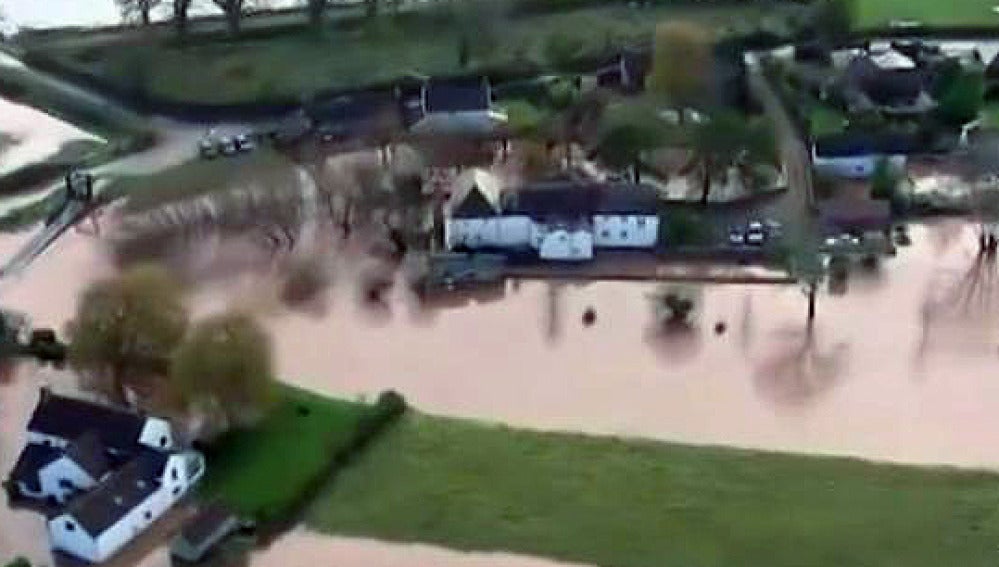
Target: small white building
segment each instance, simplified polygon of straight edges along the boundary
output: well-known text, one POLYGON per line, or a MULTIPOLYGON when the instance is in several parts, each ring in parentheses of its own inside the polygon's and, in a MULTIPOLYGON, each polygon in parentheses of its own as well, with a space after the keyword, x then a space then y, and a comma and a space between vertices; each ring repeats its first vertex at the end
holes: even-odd
POLYGON ((445 243, 449 250, 495 250, 509 252, 533 251, 542 259, 573 261, 590 260, 598 248, 655 248, 659 233, 658 196, 654 188, 642 185, 622 184, 582 184, 567 182, 538 184, 504 191, 493 178, 480 172, 461 177, 445 208, 445 243))
POLYGON ((204 473, 204 458, 196 452, 170 453, 147 451, 125 465, 93 490, 73 500, 65 510, 48 521, 48 530, 52 548, 93 563, 103 562, 119 551, 136 536, 146 529, 194 486, 204 473))

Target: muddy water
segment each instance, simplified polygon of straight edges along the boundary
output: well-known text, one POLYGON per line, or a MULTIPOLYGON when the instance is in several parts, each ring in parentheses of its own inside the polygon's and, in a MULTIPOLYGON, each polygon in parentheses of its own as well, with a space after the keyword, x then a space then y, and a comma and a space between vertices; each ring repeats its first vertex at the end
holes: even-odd
MULTIPOLYGON (((305 312, 288 312, 276 298, 278 285, 268 277, 253 276, 211 281, 192 293, 196 312, 207 313, 232 304, 260 312, 273 332, 281 375, 299 385, 340 396, 373 395, 385 388, 396 388, 423 411, 503 421, 524 426, 786 450, 843 454, 908 462, 942 463, 999 468, 999 281, 995 264, 978 259, 974 227, 953 221, 912 228, 913 244, 877 270, 853 275, 845 295, 821 294, 813 332, 805 331, 805 298, 796 286, 715 285, 698 287, 693 329, 662 333, 654 323, 650 297, 657 286, 631 283, 551 284, 530 281, 508 286, 504 296, 421 309, 399 292, 391 293, 380 308, 363 303, 351 272, 336 272, 334 288, 322 307, 305 312), (597 321, 585 327, 581 314, 593 307, 597 321)), ((95 238, 71 232, 20 278, 0 284, 4 306, 29 312, 37 323, 60 326, 72 311, 75 295, 85 283, 112 270, 95 238)), ((350 539, 322 538, 296 531, 256 558, 256 565, 299 564, 334 552, 358 565, 479 565, 520 564, 519 559, 459 554, 428 548, 426 558, 411 548, 350 539)), ((39 380, 52 380, 25 369, 14 384, 0 385, 1 464, 8 468, 39 380)), ((39 518, 0 510, 0 557, 14 551, 43 553, 39 518)), ((166 564, 161 551, 148 558, 151 565, 166 564)))
POLYGON ((4 144, 0 151, 0 174, 7 173, 28 164, 42 160, 57 152, 64 143, 76 140, 98 140, 98 138, 35 109, 0 98, 0 114, 3 118, 0 124, 0 133, 13 137, 14 141, 11 145, 4 144))

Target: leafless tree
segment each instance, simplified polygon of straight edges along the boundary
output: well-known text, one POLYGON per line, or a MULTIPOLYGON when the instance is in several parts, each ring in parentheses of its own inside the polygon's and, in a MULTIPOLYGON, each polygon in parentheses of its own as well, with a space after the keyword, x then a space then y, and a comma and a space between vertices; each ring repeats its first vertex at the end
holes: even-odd
POLYGON ((115 0, 122 14, 124 20, 130 21, 137 17, 140 19, 142 25, 147 27, 151 22, 150 15, 153 8, 160 4, 162 0, 115 0))
POLYGON ((183 38, 187 35, 188 14, 192 0, 173 0, 173 19, 178 35, 183 38))
POLYGON ((235 36, 240 33, 241 25, 241 20, 244 9, 250 6, 253 0, 212 0, 214 4, 224 11, 228 29, 231 35, 235 36))

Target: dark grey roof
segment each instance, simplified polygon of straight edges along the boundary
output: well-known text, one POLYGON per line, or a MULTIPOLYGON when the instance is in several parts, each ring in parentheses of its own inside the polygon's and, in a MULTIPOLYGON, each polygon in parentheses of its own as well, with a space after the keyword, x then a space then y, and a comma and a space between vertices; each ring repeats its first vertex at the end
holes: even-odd
POLYGON ((854 131, 820 137, 815 144, 815 152, 818 157, 826 158, 841 157, 854 157, 872 155, 906 155, 920 151, 921 147, 920 141, 917 136, 905 133, 881 132, 877 133, 854 131))
POLYGON ((432 80, 427 83, 425 89, 426 108, 428 112, 449 112, 487 110, 491 106, 489 85, 485 78, 478 79, 438 81, 432 80))
POLYGON ((845 72, 845 78, 849 84, 865 93, 875 103, 882 106, 903 105, 912 104, 923 91, 927 78, 921 69, 881 69, 868 55, 856 58, 850 62, 845 72))
POLYGON ((848 230, 882 230, 890 226, 892 217, 890 203, 885 200, 857 199, 832 199, 819 204, 820 218, 826 227, 837 231, 848 230))
POLYGON ((135 450, 146 419, 137 414, 91 402, 56 395, 43 388, 39 402, 34 411, 27 426, 28 430, 69 440, 76 438, 82 431, 93 431, 105 447, 121 451, 135 450))
POLYGON ((72 442, 65 451, 66 456, 74 462, 96 481, 100 479, 111 469, 106 455, 106 448, 101 442, 99 437, 94 431, 88 431, 72 442))
POLYGON ((497 212, 489 201, 483 194, 478 185, 474 185, 468 192, 459 204, 453 210, 451 214, 452 218, 479 218, 491 216, 495 216, 497 212))
POLYGON ((184 539, 188 545, 197 548, 210 546, 233 531, 238 527, 238 519, 232 511, 220 503, 216 502, 204 507, 189 521, 185 524, 179 536, 184 539))
POLYGON ((345 95, 324 102, 311 105, 307 111, 310 118, 322 131, 347 136, 360 136, 369 135, 381 125, 400 123, 402 119, 396 99, 391 92, 372 91, 363 93, 345 95))
POLYGON ((46 445, 34 444, 29 444, 22 451, 10 475, 10 481, 15 482, 25 483, 33 491, 40 491, 39 471, 44 467, 58 458, 63 453, 60 449, 46 445))
POLYGON ((580 184, 572 182, 557 182, 527 186, 513 193, 504 205, 504 213, 509 214, 518 214, 536 217, 585 216, 596 214, 656 214, 659 202, 656 190, 650 186, 629 184, 580 184))
POLYGON ((106 479, 93 490, 72 501, 64 512, 76 520, 86 532, 95 538, 115 524, 125 515, 143 502, 158 489, 163 468, 168 456, 154 451, 148 451, 142 453, 106 479))

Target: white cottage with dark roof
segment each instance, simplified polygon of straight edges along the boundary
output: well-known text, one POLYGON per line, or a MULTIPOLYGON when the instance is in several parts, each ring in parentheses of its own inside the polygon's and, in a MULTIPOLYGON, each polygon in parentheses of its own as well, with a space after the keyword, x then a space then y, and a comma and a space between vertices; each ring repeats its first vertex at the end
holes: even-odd
POLYGON ((94 563, 104 561, 119 550, 164 513, 198 481, 204 472, 204 458, 195 451, 178 451, 170 423, 165 420, 110 407, 101 404, 56 395, 43 388, 36 408, 28 424, 28 442, 9 477, 8 486, 14 496, 46 500, 55 511, 47 524, 52 548, 94 563))
POLYGON ((594 255, 594 249, 650 249, 657 245, 659 232, 658 195, 654 188, 645 185, 556 182, 531 185, 492 196, 481 182, 475 182, 469 190, 453 193, 446 211, 445 238, 447 247, 452 250, 497 250, 504 251, 533 250, 541 259, 572 261, 590 260, 594 255))

